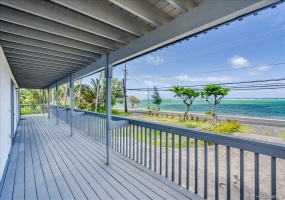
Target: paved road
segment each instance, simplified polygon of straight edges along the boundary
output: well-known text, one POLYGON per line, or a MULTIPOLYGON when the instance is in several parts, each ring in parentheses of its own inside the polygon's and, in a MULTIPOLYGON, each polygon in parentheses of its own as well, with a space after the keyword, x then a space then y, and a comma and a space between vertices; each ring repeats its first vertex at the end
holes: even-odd
MULTIPOLYGON (((245 124, 249 124, 260 125, 278 127, 284 127, 285 129, 285 120, 264 119, 251 118, 247 117, 238 117, 222 116, 218 116, 218 117, 221 121, 225 121, 228 119, 234 119, 239 120, 240 123, 245 124)), ((133 109, 129 109, 128 111, 134 114, 146 114, 149 112, 146 110, 141 110, 133 109)), ((212 116, 207 115, 203 114, 196 114, 195 112, 194 116, 197 116, 203 119, 203 118, 212 119, 212 116)), ((163 111, 159 111, 160 114, 170 114, 168 115, 177 114, 181 114, 184 112, 173 112, 163 111)), ((152 112, 156 112, 158 111, 154 111, 152 112)), ((123 109, 118 109, 121 110, 123 109)))

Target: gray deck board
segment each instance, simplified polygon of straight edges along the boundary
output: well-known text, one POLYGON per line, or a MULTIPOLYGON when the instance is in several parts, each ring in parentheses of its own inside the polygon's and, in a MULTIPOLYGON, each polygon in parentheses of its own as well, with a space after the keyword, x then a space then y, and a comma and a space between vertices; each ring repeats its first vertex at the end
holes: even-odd
POLYGON ((24 157, 25 151, 24 139, 25 133, 25 122, 24 124, 23 122, 22 127, 20 134, 19 147, 17 164, 15 180, 13 192, 13 199, 24 199, 25 194, 24 191, 25 187, 24 182, 25 169, 24 171, 25 165, 24 167, 25 161, 24 163, 25 155, 24 157))
MULTIPOLYGON (((49 196, 46 183, 45 177, 42 165, 39 154, 34 137, 31 131, 28 131, 29 138, 30 140, 31 152, 33 161, 34 169, 34 174, 36 186, 37 196, 38 199, 49 199, 49 196)), ((30 130, 32 130, 32 123, 29 122, 29 126, 30 130)))
POLYGON ((37 199, 37 197, 34 171, 35 171, 34 167, 35 167, 32 159, 32 155, 30 143, 30 138, 29 133, 30 127, 29 121, 25 120, 24 121, 25 125, 24 132, 24 154, 25 178, 25 185, 24 183, 25 189, 25 198, 28 199, 37 199))
POLYGON ((47 116, 37 115, 24 116, 25 120, 21 120, 18 128, 7 169, 4 175, 5 176, 2 189, 0 187, 0 199, 81 199, 160 199, 190 199, 191 195, 186 191, 180 192, 181 188, 165 178, 117 152, 113 153, 113 164, 109 166, 106 163, 106 147, 101 143, 97 142, 82 134, 76 131, 74 137, 69 136, 70 130, 68 125, 60 121, 59 125, 55 125, 54 120, 47 119, 47 116))

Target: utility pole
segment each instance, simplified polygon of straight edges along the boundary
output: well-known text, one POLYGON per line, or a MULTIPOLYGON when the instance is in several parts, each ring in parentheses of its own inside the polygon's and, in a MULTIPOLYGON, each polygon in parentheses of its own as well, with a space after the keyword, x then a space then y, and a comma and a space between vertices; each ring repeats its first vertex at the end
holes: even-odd
POLYGON ((127 112, 127 101, 126 86, 126 77, 127 75, 126 62, 123 70, 124 74, 123 83, 123 88, 124 92, 123 90, 124 94, 124 111, 127 112))
POLYGON ((148 99, 148 111, 150 109, 149 102, 149 87, 147 91, 148 99))

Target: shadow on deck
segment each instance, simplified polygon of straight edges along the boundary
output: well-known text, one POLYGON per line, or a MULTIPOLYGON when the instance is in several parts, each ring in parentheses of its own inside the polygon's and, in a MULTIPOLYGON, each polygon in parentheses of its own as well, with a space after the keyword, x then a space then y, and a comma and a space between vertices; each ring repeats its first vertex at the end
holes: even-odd
POLYGON ((69 125, 62 123, 55 125, 54 120, 47 119, 47 116, 37 115, 30 116, 22 116, 18 128, 14 144, 12 147, 9 161, 0 186, 0 199, 89 199, 194 199, 201 198, 188 190, 180 187, 175 183, 145 167, 137 165, 136 162, 124 156, 117 152, 113 152, 113 162, 111 166, 106 165, 106 149, 104 144, 95 141, 76 131, 74 137, 70 137, 70 132, 69 125))

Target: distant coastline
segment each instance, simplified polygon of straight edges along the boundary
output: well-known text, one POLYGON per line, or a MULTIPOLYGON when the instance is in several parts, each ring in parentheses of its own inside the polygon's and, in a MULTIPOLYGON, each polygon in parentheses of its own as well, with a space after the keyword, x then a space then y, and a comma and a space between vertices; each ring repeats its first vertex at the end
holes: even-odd
MULTIPOLYGON (((285 99, 279 98, 253 99, 251 98, 247 99, 241 98, 243 99, 223 99, 220 104, 216 107, 216 111, 219 116, 244 117, 251 118, 285 120, 285 99)), ((167 112, 183 112, 186 108, 181 99, 164 99, 160 105, 160 109, 167 112)), ((203 114, 211 110, 211 106, 203 99, 196 99, 193 103, 190 108, 190 113, 203 114)), ((140 104, 135 105, 134 109, 147 110, 148 106, 148 100, 141 100, 140 104)), ((149 103, 151 109, 157 109, 157 105, 154 105, 150 99, 149 103)), ((122 108, 124 104, 119 104, 114 107, 117 108, 122 108)), ((130 103, 128 102, 129 107, 130 107, 130 103)))

